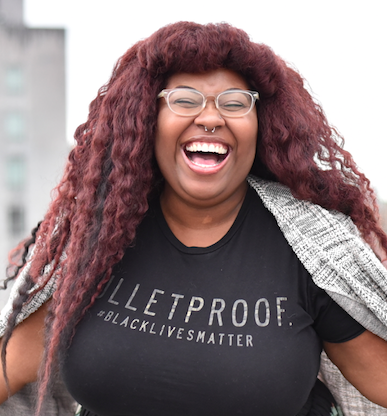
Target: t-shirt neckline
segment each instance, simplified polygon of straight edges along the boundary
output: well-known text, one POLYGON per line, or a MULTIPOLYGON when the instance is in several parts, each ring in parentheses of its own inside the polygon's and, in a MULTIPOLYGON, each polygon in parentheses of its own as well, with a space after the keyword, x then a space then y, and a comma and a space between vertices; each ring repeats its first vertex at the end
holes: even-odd
POLYGON ((160 199, 158 197, 155 207, 155 214, 157 222, 168 241, 180 251, 189 254, 206 254, 217 250, 229 242, 240 227, 246 217, 251 201, 252 197, 255 192, 249 185, 242 205, 233 224, 224 236, 214 244, 207 247, 189 247, 183 244, 172 232, 163 214, 160 203, 160 199))

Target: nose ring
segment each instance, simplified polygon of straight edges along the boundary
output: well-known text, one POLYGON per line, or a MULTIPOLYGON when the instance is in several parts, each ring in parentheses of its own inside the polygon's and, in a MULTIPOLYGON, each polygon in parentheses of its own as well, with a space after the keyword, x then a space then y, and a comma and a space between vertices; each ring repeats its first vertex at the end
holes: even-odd
MULTIPOLYGON (((215 133, 216 128, 215 126, 212 130, 211 128, 211 133, 215 133)), ((205 132, 208 132, 208 129, 205 125, 204 128, 205 132)))

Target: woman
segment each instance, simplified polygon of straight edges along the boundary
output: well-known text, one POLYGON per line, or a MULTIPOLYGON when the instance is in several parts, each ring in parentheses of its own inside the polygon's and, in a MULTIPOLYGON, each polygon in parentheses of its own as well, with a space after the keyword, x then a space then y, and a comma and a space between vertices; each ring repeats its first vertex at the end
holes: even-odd
MULTIPOLYGON (((368 181, 340 145, 341 140, 303 86, 303 80, 266 46, 252 43, 245 33, 226 24, 205 26, 184 22, 164 27, 149 38, 136 44, 119 60, 111 78, 91 104, 88 121, 76 130, 76 142, 55 198, 32 243, 24 244, 34 252, 16 282, 19 291, 9 316, 3 340, 3 362, 12 394, 36 378, 41 366, 38 413, 58 372, 75 399, 83 405, 82 415, 237 415, 327 415, 342 412, 325 386, 317 380, 321 347, 356 388, 380 406, 372 407, 372 414, 386 414, 387 362, 386 327, 386 270, 360 237, 383 253, 387 250, 387 238, 378 225, 375 198, 368 181), (27 339, 29 363, 19 361, 27 339), (352 318, 332 297, 349 311, 356 309, 352 318), (15 328, 18 313, 24 321, 15 328)), ((6 400, 5 386, 1 398, 6 400)))

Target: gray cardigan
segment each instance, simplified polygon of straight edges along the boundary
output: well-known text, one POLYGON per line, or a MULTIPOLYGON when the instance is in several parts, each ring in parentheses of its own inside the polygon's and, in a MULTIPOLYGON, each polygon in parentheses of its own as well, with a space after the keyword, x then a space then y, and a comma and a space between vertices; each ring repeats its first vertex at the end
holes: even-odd
MULTIPOLYGON (((310 274, 315 284, 323 289, 345 310, 370 331, 387 340, 387 271, 370 248, 362 239, 358 230, 349 217, 339 212, 326 210, 320 206, 307 201, 300 201, 293 197, 289 189, 282 184, 266 181, 250 176, 247 181, 257 192, 267 209, 272 213, 289 244, 310 274)), ((323 352, 321 363, 320 376, 330 389, 343 410, 346 416, 387 416, 387 410, 368 401, 352 386, 344 378, 323 352)), ((48 285, 40 292, 36 294, 29 304, 24 307, 18 318, 19 323, 35 311, 52 296, 55 289, 55 278, 52 278, 48 285)), ((0 314, 0 338, 3 334, 6 322, 12 308, 12 300, 17 294, 18 287, 28 273, 29 265, 27 264, 12 288, 10 299, 0 314)), ((67 413, 63 413, 63 406, 58 403, 57 412, 45 413, 45 416, 65 416, 73 414, 72 410, 67 413)), ((0 408, 0 416, 11 413, 2 413, 3 404, 0 408)))

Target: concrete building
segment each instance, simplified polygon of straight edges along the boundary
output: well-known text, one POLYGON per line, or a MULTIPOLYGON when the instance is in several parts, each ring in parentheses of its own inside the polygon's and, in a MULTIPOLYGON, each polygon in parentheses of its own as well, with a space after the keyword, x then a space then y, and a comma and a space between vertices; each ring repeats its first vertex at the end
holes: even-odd
MULTIPOLYGON (((44 215, 51 198, 50 193, 57 183, 62 173, 69 147, 66 141, 65 122, 65 30, 61 29, 27 28, 23 23, 23 0, 0 0, 0 172, 0 280, 4 278, 7 255, 8 251, 24 238, 44 215)), ((4 295, 0 290, 0 307, 3 303, 4 295)))

